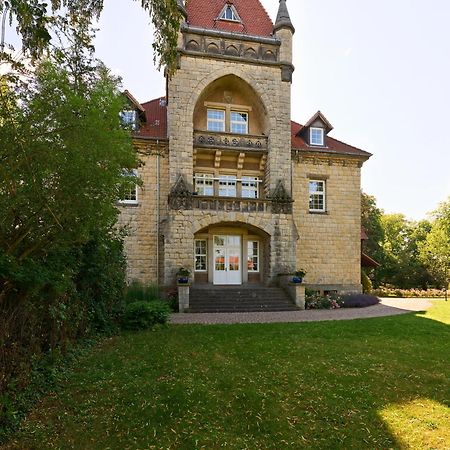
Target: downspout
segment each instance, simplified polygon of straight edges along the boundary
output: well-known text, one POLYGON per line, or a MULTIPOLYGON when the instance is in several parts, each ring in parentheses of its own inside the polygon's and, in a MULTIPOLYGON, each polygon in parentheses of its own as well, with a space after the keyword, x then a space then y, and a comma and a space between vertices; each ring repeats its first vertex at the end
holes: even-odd
MULTIPOLYGON (((160 154, 158 149, 157 151, 157 184, 156 188, 157 206, 156 210, 157 214, 156 233, 157 240, 156 251, 156 266, 157 284, 159 285, 160 281, 159 276, 159 268, 160 260, 159 256, 160 234, 160 154)), ((157 149, 159 146, 159 140, 157 140, 157 149)))

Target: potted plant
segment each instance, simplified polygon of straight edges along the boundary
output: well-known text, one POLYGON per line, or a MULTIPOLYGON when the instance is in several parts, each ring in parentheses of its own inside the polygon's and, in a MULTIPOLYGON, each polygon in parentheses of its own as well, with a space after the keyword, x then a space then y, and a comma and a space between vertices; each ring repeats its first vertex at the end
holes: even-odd
POLYGON ((298 269, 300 270, 296 270, 293 274, 292 281, 294 283, 301 283, 303 282, 303 278, 306 274, 306 271, 303 269, 298 269))
POLYGON ((180 284, 185 284, 189 283, 189 277, 191 273, 190 270, 183 267, 179 269, 177 273, 177 282, 180 284))

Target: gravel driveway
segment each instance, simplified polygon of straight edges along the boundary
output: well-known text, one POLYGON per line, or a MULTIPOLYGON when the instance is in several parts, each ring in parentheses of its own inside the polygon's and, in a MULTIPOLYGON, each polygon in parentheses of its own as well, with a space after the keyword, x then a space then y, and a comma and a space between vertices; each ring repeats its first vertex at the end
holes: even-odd
POLYGON ((199 313, 195 314, 189 313, 174 313, 171 317, 170 323, 175 324, 225 324, 248 323, 266 323, 303 322, 337 320, 346 320, 390 316, 425 310, 432 306, 430 299, 408 298, 410 299, 382 298, 380 304, 364 308, 346 308, 334 310, 314 310, 282 312, 261 312, 239 313, 199 313))

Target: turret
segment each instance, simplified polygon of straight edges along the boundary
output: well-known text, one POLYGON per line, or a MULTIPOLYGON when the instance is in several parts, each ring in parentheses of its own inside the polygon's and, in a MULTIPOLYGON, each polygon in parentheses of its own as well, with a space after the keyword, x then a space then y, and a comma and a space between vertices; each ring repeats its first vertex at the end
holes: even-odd
POLYGON ((292 62, 293 58, 292 53, 292 40, 295 29, 291 21, 285 0, 280 0, 278 13, 273 30, 275 36, 281 40, 280 57, 280 61, 282 65, 282 77, 283 81, 291 82, 294 69, 292 62))

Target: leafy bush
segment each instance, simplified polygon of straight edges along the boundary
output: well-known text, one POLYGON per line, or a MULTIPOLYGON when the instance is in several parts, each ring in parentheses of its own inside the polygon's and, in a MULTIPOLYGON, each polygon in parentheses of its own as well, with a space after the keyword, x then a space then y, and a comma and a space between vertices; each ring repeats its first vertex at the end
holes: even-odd
POLYGON ((323 296, 317 293, 311 294, 308 293, 305 300, 305 309, 337 309, 341 307, 342 301, 338 295, 336 294, 327 295, 323 296))
POLYGON ((367 294, 370 294, 372 290, 372 283, 370 279, 364 270, 362 270, 361 273, 361 281, 363 289, 363 292, 367 294))
POLYGON ((380 300, 376 297, 372 295, 362 294, 350 294, 342 297, 342 307, 347 308, 355 308, 372 306, 378 304, 380 300))
POLYGON ((169 306, 173 312, 178 312, 179 310, 178 290, 176 289, 171 289, 166 292, 166 297, 165 297, 167 301, 169 306))
POLYGON ((381 297, 389 297, 412 298, 437 298, 445 296, 445 290, 433 289, 424 290, 420 289, 407 289, 409 290, 396 289, 385 287, 380 288, 372 291, 372 294, 381 297))
POLYGON ((159 324, 166 324, 170 314, 170 308, 166 301, 154 301, 150 302, 144 301, 136 301, 138 302, 131 303, 126 306, 122 320, 122 324, 125 329, 132 330, 139 330, 150 329, 159 324))
POLYGON ((126 288, 125 299, 127 304, 140 301, 145 301, 149 302, 151 301, 160 300, 161 296, 160 288, 156 285, 152 284, 146 285, 139 281, 135 280, 126 288))

